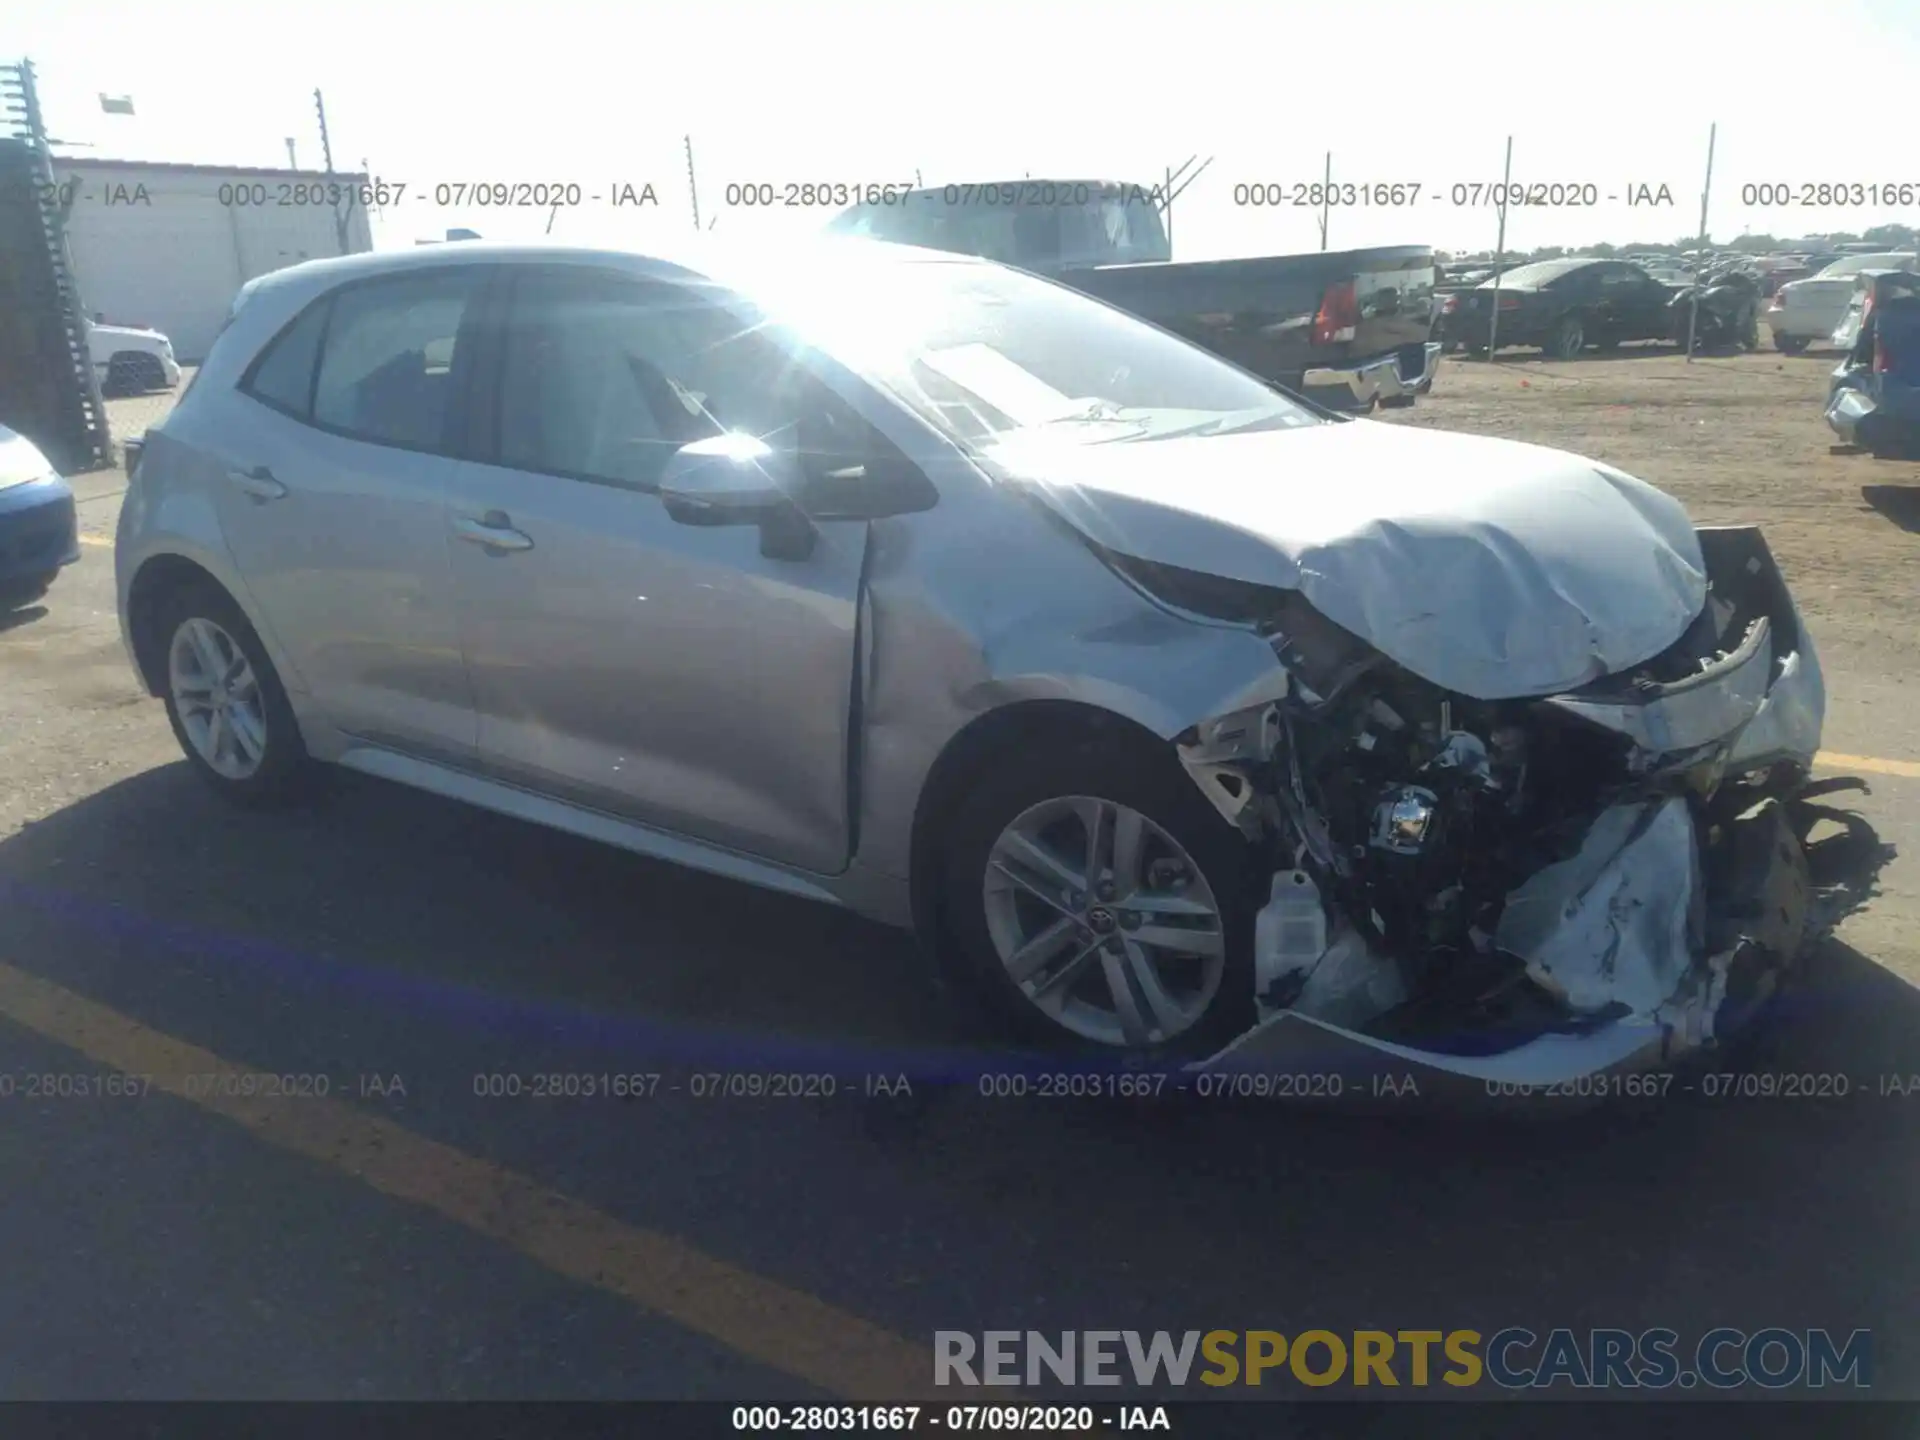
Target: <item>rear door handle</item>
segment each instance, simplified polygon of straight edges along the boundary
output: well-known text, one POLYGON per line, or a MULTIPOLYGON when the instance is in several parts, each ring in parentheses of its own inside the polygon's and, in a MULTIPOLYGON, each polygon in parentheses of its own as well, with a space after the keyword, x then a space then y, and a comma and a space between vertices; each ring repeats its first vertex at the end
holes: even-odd
POLYGON ((261 465, 250 470, 235 468, 227 470, 228 479, 234 486, 258 501, 266 501, 284 497, 288 492, 287 487, 275 478, 268 467, 261 465))
POLYGON ((454 532, 461 539, 495 552, 523 551, 533 548, 534 543, 531 537, 512 527, 509 517, 501 510, 488 511, 480 520, 462 516, 454 520, 454 532))

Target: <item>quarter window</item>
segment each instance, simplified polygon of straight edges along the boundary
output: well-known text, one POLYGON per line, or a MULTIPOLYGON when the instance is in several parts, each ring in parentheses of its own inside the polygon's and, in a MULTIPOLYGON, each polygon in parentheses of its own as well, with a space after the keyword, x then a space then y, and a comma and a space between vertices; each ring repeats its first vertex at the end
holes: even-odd
POLYGON ((309 307, 269 345, 241 386, 243 391, 297 418, 309 419, 314 369, 331 302, 330 297, 309 307))

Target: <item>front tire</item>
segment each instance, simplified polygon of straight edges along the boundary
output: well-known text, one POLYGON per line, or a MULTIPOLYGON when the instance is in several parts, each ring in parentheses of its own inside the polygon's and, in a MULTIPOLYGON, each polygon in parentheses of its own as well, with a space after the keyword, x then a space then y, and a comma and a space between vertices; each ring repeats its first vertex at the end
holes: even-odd
POLYGON ((1777 351, 1789 355, 1799 355, 1808 349, 1811 342, 1807 337, 1788 336, 1776 331, 1773 335, 1773 342, 1777 351))
POLYGON ((1242 836, 1213 810, 1170 754, 1148 739, 1096 737, 1003 755, 972 790, 954 818, 942 879, 942 939, 959 973, 1018 1036, 1048 1049, 1126 1061, 1182 1060, 1212 1054, 1253 1024, 1251 851, 1242 836))
POLYGON ((164 669, 164 696, 170 726, 194 770, 225 799, 250 808, 273 808, 294 802, 309 794, 317 767, 308 755, 285 691, 255 630, 230 596, 212 585, 190 585, 164 598, 157 621, 164 669))
POLYGON ((102 386, 103 395, 109 397, 123 397, 141 393, 145 387, 146 370, 142 363, 146 357, 131 353, 121 353, 113 356, 109 362, 106 378, 102 386))

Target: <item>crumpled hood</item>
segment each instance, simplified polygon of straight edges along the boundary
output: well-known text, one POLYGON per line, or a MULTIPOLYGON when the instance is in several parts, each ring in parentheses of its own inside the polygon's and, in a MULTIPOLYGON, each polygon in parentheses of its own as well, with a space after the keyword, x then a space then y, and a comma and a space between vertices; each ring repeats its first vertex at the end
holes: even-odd
POLYGON ((1705 566, 1692 524, 1680 503, 1651 486, 1595 461, 1531 444, 1361 420, 1247 434, 1086 445, 1038 437, 996 445, 990 457, 1009 477, 1032 488, 1090 539, 1122 555, 1246 582, 1297 590, 1322 613, 1412 672, 1458 694, 1492 700, 1560 692, 1651 658, 1676 640, 1706 602, 1705 566))

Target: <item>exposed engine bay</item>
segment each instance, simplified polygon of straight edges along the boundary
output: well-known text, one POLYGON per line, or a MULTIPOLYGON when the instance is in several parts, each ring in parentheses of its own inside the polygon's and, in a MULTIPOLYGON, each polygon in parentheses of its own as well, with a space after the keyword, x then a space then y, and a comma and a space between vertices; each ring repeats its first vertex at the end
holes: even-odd
POLYGON ((1212 802, 1271 861, 1271 890, 1255 921, 1255 996, 1263 1023, 1286 1017, 1462 1064, 1525 1053, 1556 1075, 1617 1063, 1623 1045, 1538 1047, 1541 1036, 1577 1037, 1625 1023, 1664 1058, 1715 1038, 1736 1006, 1761 999, 1804 945, 1811 885, 1788 805, 1805 784, 1824 700, 1810 643, 1757 530, 1701 530, 1710 588, 1706 607, 1676 643, 1644 662, 1564 694, 1485 701, 1441 690, 1321 616, 1296 593, 1120 561, 1143 588, 1200 616, 1257 625, 1286 673, 1281 698, 1198 725, 1177 739, 1183 765, 1212 802))

